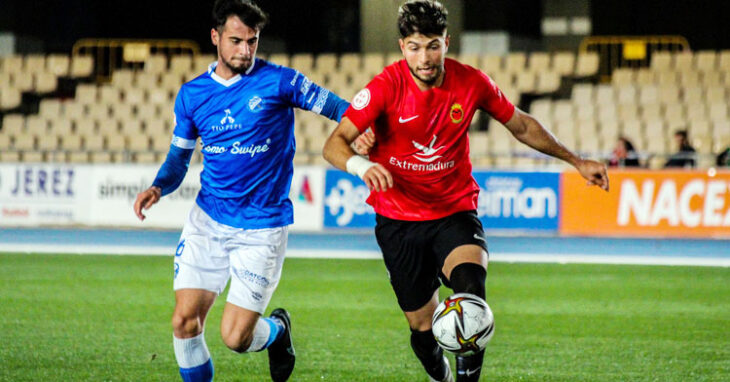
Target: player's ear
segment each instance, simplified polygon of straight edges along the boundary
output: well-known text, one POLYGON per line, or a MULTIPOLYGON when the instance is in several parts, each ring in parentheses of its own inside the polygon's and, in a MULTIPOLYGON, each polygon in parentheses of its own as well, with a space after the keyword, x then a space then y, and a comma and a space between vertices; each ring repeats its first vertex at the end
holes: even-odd
POLYGON ((212 28, 211 31, 211 40, 214 46, 218 46, 219 36, 219 34, 216 28, 212 28))
POLYGON ((445 51, 448 52, 448 50, 450 42, 450 35, 447 34, 445 38, 445 43, 444 41, 445 47, 445 51))
POLYGON ((400 49, 403 55, 405 56, 405 43, 403 38, 401 38, 398 40, 400 49))

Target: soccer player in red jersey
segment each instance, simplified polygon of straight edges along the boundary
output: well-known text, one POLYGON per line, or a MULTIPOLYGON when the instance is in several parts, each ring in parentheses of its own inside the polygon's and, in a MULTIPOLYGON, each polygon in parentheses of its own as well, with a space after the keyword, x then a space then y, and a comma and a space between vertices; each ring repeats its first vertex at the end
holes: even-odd
MULTIPOLYGON (((582 159, 564 146, 534 118, 514 106, 488 76, 478 70, 445 57, 449 43, 445 8, 437 1, 418 0, 405 3, 399 10, 400 47, 405 59, 388 66, 355 96, 338 126, 325 143, 323 156, 335 166, 362 178, 371 191, 368 201, 377 212, 375 232, 394 291, 411 329, 411 347, 433 381, 452 381, 453 377, 447 361, 431 332, 431 317, 438 303, 439 279, 457 293, 471 293, 484 299, 488 255, 483 229, 476 213, 479 188, 472 176, 467 131, 476 110, 484 110, 500 122, 523 144, 572 164, 589 183, 608 190, 608 179, 604 164, 591 160, 582 159), (371 148, 369 160, 355 154, 349 145, 371 125, 376 144, 371 148)), ((457 356, 457 381, 478 381, 484 352, 467 357, 457 356)), ((360 146, 370 146, 372 138, 370 142, 358 138, 360 146)))

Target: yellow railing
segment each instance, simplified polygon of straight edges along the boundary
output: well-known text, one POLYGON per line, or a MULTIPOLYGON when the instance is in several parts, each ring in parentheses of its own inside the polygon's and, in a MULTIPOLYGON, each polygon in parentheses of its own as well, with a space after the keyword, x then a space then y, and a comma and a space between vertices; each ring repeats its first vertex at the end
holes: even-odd
POLYGON ((661 51, 676 52, 690 50, 689 42, 682 36, 593 36, 584 38, 580 46, 580 52, 598 52, 600 59, 599 75, 602 81, 608 81, 614 69, 620 67, 645 67, 649 65, 653 52, 661 51))
POLYGON ((114 69, 129 67, 133 68, 140 67, 149 56, 157 54, 171 55, 182 54, 197 55, 200 51, 198 44, 194 41, 186 40, 151 39, 101 39, 90 38, 77 41, 72 48, 73 55, 93 55, 95 64, 95 73, 98 81, 104 81, 109 80, 114 69))

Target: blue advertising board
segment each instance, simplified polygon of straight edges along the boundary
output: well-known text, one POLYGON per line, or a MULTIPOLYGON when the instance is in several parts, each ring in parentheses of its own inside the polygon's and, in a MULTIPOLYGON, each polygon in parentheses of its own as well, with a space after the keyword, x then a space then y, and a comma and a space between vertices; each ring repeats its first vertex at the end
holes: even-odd
MULTIPOLYGON (((489 172, 474 172, 473 175, 480 189, 477 213, 486 230, 526 230, 557 231, 559 223, 559 184, 560 174, 556 172, 513 172, 507 171, 489 172)), ((362 180, 357 177, 338 170, 329 169, 326 173, 324 211, 324 228, 372 228, 375 224, 373 207, 366 203, 369 192, 362 180)))
POLYGON ((478 204, 478 215, 486 230, 534 230, 557 231, 559 223, 559 187, 560 173, 554 172, 490 172, 474 172, 473 175, 480 188, 478 204))
POLYGON ((375 226, 375 214, 373 208, 365 202, 369 195, 369 191, 363 181, 358 177, 339 170, 328 169, 326 173, 325 180, 324 221, 324 227, 329 228, 371 228, 375 226))

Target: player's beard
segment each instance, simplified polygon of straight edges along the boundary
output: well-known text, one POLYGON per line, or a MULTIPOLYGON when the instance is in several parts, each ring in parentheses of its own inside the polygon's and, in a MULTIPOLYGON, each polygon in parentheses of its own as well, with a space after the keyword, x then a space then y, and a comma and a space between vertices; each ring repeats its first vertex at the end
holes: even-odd
POLYGON ((433 67, 435 70, 433 75, 427 78, 419 75, 417 71, 418 67, 415 68, 410 66, 409 65, 409 69, 413 76, 422 82, 428 85, 433 85, 438 80, 440 76, 443 71, 443 64, 439 65, 433 67))
POLYGON ((240 64, 236 65, 232 62, 233 60, 229 61, 224 59, 223 62, 231 71, 238 74, 242 74, 246 72, 251 66, 253 62, 254 58, 253 56, 247 59, 237 60, 240 64))

